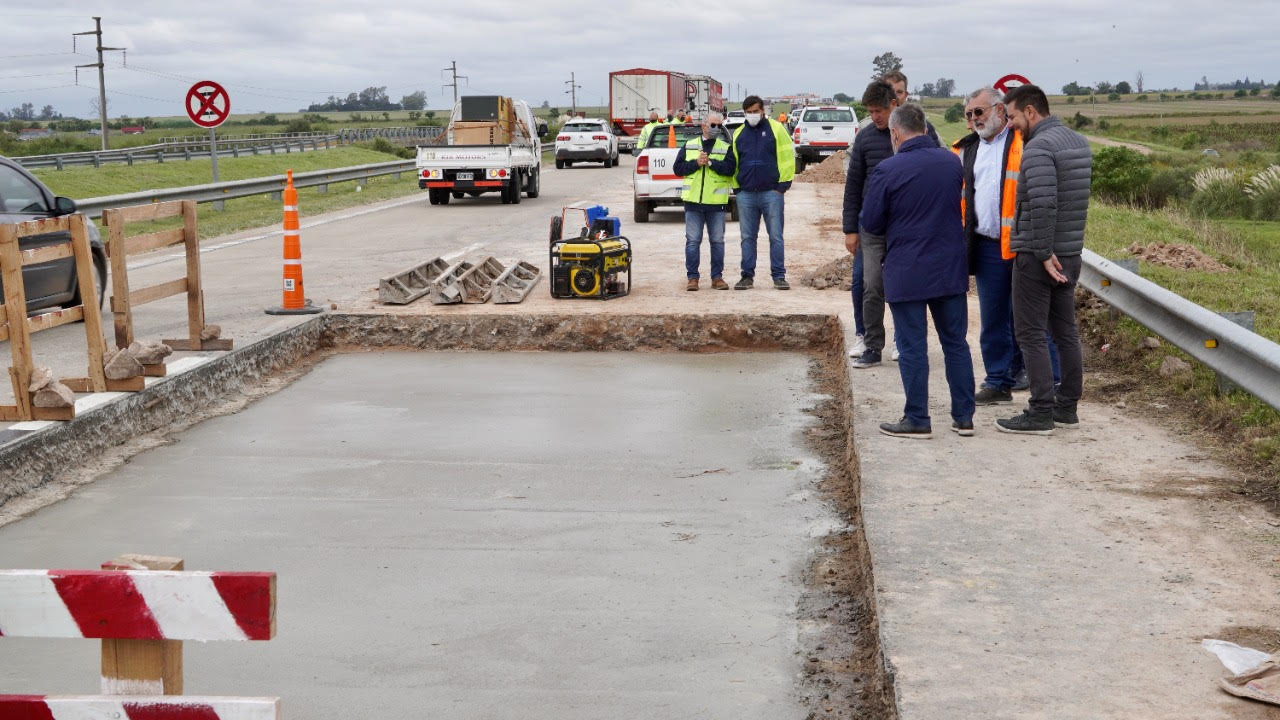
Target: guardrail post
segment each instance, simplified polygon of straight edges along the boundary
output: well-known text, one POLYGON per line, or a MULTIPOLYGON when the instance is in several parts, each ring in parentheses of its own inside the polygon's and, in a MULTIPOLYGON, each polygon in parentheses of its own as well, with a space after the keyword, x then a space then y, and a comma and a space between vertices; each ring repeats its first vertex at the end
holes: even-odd
POLYGON ((63 162, 61 157, 57 157, 55 160, 56 169, 60 171, 64 169, 63 162))
MULTIPOLYGON (((1255 311, 1241 311, 1239 312, 1218 312, 1220 316, 1251 332, 1255 332, 1255 311)), ((1242 389, 1238 385, 1220 373, 1215 372, 1219 394, 1228 394, 1233 391, 1242 389)))
POLYGON ((191 152, 189 148, 184 147, 183 152, 185 161, 191 161, 191 152))
POLYGON ((239 150, 239 146, 237 145, 232 145, 231 150, 232 150, 233 158, 238 158, 239 156, 238 152, 239 150))
POLYGON ((327 194, 328 190, 328 184, 327 183, 316 186, 318 193, 323 194, 327 194))
POLYGON ((95 153, 92 157, 94 168, 101 168, 101 159, 99 154, 95 153))
POLYGON ((277 202, 282 201, 282 191, 277 190, 270 193, 270 199, 277 202))
POLYGON ((164 156, 163 151, 157 149, 156 154, 156 162, 162 164, 164 161, 164 156))

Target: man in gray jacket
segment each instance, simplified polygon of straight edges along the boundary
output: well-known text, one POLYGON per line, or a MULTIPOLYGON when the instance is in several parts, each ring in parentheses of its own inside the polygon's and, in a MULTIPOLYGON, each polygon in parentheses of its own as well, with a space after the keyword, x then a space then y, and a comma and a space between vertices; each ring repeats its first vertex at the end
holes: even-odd
POLYGON ((1010 246, 1015 255, 1012 286, 1012 299, 1015 334, 1024 357, 1031 393, 1028 409, 1017 417, 996 420, 997 429, 1003 432, 1050 435, 1056 426, 1073 427, 1078 425, 1076 405, 1082 393, 1082 355, 1074 307, 1075 288, 1079 277, 1089 199, 1092 156, 1087 139, 1066 127, 1050 113, 1047 99, 1042 89, 1030 84, 1012 89, 1004 98, 1010 121, 1025 138, 1016 198, 1016 210, 1010 246), (1061 383, 1056 391, 1045 334, 1051 332, 1060 356, 1061 383))

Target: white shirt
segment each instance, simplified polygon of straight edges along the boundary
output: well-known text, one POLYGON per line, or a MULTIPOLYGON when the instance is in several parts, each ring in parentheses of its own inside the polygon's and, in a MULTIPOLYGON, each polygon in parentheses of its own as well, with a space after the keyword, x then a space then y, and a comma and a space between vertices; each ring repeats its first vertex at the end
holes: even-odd
POLYGON ((1004 169, 1003 165, 1005 141, 1011 128, 1006 124, 1005 128, 989 141, 979 138, 974 167, 974 203, 977 220, 977 233, 987 237, 1000 238, 1000 208, 1004 169))

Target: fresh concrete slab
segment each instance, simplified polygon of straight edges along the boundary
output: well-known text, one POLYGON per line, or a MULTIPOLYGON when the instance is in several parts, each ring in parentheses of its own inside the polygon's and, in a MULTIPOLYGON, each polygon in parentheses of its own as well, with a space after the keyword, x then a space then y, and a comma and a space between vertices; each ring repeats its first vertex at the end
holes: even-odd
MULTIPOLYGON (((189 569, 272 570, 279 572, 279 638, 257 644, 186 644, 187 694, 280 695, 288 716, 316 719, 360 716, 421 717, 623 718, 658 717, 802 718, 794 684, 799 667, 795 606, 813 537, 837 524, 811 491, 823 468, 802 441, 812 398, 806 356, 786 353, 693 355, 386 352, 335 356, 290 387, 230 416, 214 418, 176 436, 170 445, 143 453, 67 500, 0 529, 0 567, 90 567, 123 551, 183 556, 189 569)), ((0 644, 0 692, 83 693, 97 690, 98 649, 95 641, 3 639, 0 644)))

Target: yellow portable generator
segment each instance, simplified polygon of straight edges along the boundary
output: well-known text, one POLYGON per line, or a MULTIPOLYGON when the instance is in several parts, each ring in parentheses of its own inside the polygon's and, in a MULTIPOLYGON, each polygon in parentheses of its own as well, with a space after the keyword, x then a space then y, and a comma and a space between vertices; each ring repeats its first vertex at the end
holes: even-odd
POLYGON ((550 244, 551 297, 562 298, 594 298, 604 300, 628 295, 631 287, 631 266, 632 254, 630 241, 621 235, 610 237, 578 237, 566 239, 553 239, 550 244))

